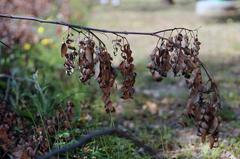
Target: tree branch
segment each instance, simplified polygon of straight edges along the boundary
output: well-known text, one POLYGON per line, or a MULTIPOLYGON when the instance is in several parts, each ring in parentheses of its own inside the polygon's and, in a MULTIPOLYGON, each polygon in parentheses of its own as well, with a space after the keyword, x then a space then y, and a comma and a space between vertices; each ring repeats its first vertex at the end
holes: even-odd
POLYGON ((38 157, 38 159, 48 159, 56 155, 68 152, 77 148, 81 148, 82 147, 94 139, 103 136, 108 136, 106 135, 116 136, 127 139, 131 141, 137 146, 143 148, 144 151, 153 157, 153 158, 158 159, 162 158, 158 153, 157 151, 150 147, 146 145, 141 141, 132 135, 130 134, 125 130, 123 130, 115 128, 109 128, 107 129, 99 130, 88 134, 82 137, 77 143, 70 145, 64 146, 61 148, 52 150, 52 151, 43 156, 38 157))
POLYGON ((139 35, 154 36, 160 38, 164 38, 158 35, 158 34, 170 31, 179 30, 184 30, 188 31, 193 32, 197 31, 197 29, 191 30, 192 29, 180 28, 182 27, 177 28, 167 29, 154 32, 143 32, 125 31, 118 31, 102 29, 90 27, 81 26, 81 25, 72 24, 64 22, 50 20, 46 20, 34 17, 25 16, 21 16, 5 14, 0 14, 1 19, 2 18, 15 19, 23 20, 34 21, 41 23, 52 24, 58 25, 67 26, 71 28, 80 29, 88 31, 91 31, 105 33, 117 34, 126 35, 139 35))
POLYGON ((0 43, 6 47, 9 48, 11 47, 9 46, 0 40, 0 43))

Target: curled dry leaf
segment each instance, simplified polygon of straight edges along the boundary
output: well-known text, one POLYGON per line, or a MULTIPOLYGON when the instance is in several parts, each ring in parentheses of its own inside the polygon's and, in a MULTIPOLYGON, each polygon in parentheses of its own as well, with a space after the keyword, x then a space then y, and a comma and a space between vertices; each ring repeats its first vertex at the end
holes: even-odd
POLYGON ((75 61, 77 54, 76 49, 73 45, 74 40, 73 39, 72 40, 73 36, 72 34, 68 34, 66 41, 66 42, 63 43, 61 49, 61 55, 65 57, 65 61, 64 66, 66 70, 66 74, 69 75, 71 75, 74 71, 75 66, 73 65, 75 65, 75 61))
POLYGON ((132 53, 131 49, 129 44, 126 44, 121 47, 121 51, 122 51, 121 55, 123 59, 124 60, 120 63, 118 68, 119 68, 124 79, 121 89, 122 93, 122 98, 125 99, 134 98, 132 97, 135 91, 134 88, 134 86, 136 74, 134 71, 134 67, 132 53))
POLYGON ((148 65, 148 67, 153 77, 156 81, 160 81, 165 77, 166 77, 168 72, 171 68, 170 61, 170 55, 168 50, 162 45, 158 48, 157 46, 153 51, 151 55, 150 54, 151 61, 148 65))
POLYGON ((61 50, 61 57, 65 57, 67 53, 67 47, 66 43, 62 43, 61 50))
POLYGON ((99 49, 99 53, 97 54, 100 65, 100 71, 99 75, 97 79, 100 87, 103 93, 103 97, 102 98, 105 105, 106 112, 115 112, 115 109, 112 102, 110 98, 111 91, 113 87, 115 81, 116 75, 115 71, 112 66, 112 58, 108 52, 107 52, 106 48, 102 47, 100 48, 99 49))
POLYGON ((94 63, 95 43, 92 39, 87 38, 85 39, 80 41, 79 44, 79 49, 78 53, 79 55, 78 64, 80 72, 80 80, 84 83, 88 81, 93 75, 94 77, 95 72, 94 67, 94 63))

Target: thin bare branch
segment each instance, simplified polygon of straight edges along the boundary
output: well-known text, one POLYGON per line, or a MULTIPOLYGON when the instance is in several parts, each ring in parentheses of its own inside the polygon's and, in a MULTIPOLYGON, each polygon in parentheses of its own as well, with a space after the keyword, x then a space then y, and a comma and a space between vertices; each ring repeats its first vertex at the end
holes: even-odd
POLYGON ((88 31, 92 31, 106 33, 116 34, 127 35, 142 35, 151 36, 155 36, 159 38, 164 38, 158 35, 159 34, 165 32, 176 30, 186 30, 192 32, 197 31, 197 29, 191 30, 192 29, 180 28, 176 28, 168 29, 152 32, 143 32, 125 31, 118 31, 102 29, 92 27, 88 27, 74 24, 72 24, 64 22, 50 20, 46 20, 34 17, 25 16, 21 16, 5 14, 0 14, 1 19, 2 18, 15 19, 23 20, 34 21, 41 23, 53 24, 58 25, 66 26, 71 28, 80 29, 88 31))
POLYGON ((11 47, 9 46, 0 40, 0 43, 6 47, 9 48, 11 47))
POLYGON ((130 134, 125 130, 120 129, 116 128, 109 128, 107 129, 99 130, 88 134, 82 137, 77 143, 70 145, 64 146, 61 148, 53 150, 45 155, 46 156, 38 157, 38 159, 48 159, 56 155, 68 152, 73 150, 77 148, 81 148, 82 147, 94 139, 103 136, 108 136, 106 135, 116 136, 127 139, 131 141, 137 146, 141 148, 147 153, 153 157, 153 158, 158 159, 162 158, 158 153, 157 151, 150 147, 146 145, 141 141, 132 135, 130 134))

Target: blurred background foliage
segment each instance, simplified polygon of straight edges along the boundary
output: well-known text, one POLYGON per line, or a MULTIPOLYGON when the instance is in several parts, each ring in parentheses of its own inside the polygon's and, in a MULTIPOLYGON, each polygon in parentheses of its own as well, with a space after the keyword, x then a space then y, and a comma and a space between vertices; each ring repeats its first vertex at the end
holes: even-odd
MULTIPOLYGON (((44 107, 44 113, 47 114, 52 107, 70 98, 79 102, 82 99, 87 99, 88 93, 89 93, 85 86, 81 85, 76 78, 66 78, 62 65, 62 60, 59 55, 59 46, 63 38, 66 28, 52 26, 40 25, 33 23, 24 21, 22 22, 5 22, 7 23, 1 22, 2 29, 9 26, 9 33, 11 36, 5 35, 8 37, 3 36, 3 41, 6 39, 5 43, 12 47, 9 49, 1 46, 1 71, 1 100, 5 100, 15 107, 17 108, 25 107, 29 108, 29 105, 34 105, 35 101, 32 101, 35 96, 42 96, 37 103, 44 107), (20 25, 19 30, 14 27, 12 29, 10 25, 20 25), (24 38, 26 33, 30 34, 29 37, 24 38), (62 84, 66 82, 66 86, 62 84), (9 37, 12 39, 7 39, 9 37)), ((52 1, 40 1, 42 2, 32 1, 19 5, 17 1, 12 4, 7 4, 12 2, 5 1, 5 5, 13 5, 19 8, 16 12, 10 9, 5 9, 5 13, 13 14, 36 15, 48 19, 56 19, 70 21, 76 21, 81 24, 87 23, 83 17, 87 17, 92 4, 87 1, 70 1, 65 0, 61 2, 57 1, 50 2, 52 1), (26 12, 27 5, 32 6, 38 6, 32 11, 26 12), (50 9, 46 13, 42 13, 42 10, 46 11, 46 7, 50 9), (39 2, 43 6, 39 6, 39 2)), ((5 7, 3 2, 1 3, 1 7, 5 7)))

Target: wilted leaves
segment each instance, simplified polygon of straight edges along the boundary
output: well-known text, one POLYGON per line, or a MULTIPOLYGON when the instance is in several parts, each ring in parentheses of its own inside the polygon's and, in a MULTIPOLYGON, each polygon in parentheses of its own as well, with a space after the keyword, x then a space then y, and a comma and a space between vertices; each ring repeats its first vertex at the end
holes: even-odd
POLYGON ((121 89, 122 93, 123 93, 122 98, 125 99, 134 98, 132 97, 135 91, 134 88, 134 86, 136 74, 134 71, 134 67, 132 53, 131 49, 129 44, 126 44, 122 46, 121 51, 122 51, 121 55, 123 59, 123 61, 119 64, 119 68, 124 79, 121 89))
POLYGON ((204 84, 201 69, 201 67, 204 67, 200 60, 197 56, 199 53, 200 47, 200 43, 197 37, 190 37, 194 39, 191 45, 187 35, 184 36, 180 33, 173 37, 172 37, 167 40, 162 40, 161 44, 155 48, 150 56, 151 61, 148 66, 149 69, 153 77, 156 81, 160 81, 169 74, 170 69, 176 77, 179 74, 183 76, 190 91, 190 93, 187 105, 187 112, 188 116, 193 118, 195 122, 198 129, 198 135, 201 136, 203 143, 208 135, 209 136, 210 146, 211 148, 217 146, 218 138, 218 130, 220 122, 220 119, 217 113, 220 106, 220 101, 217 87, 214 81, 205 68, 204 69, 208 77, 208 81, 204 84))
POLYGON ((112 58, 105 48, 99 48, 99 50, 98 54, 97 54, 100 65, 100 72, 97 78, 97 80, 99 84, 99 86, 102 90, 103 94, 102 98, 105 105, 105 109, 107 113, 116 111, 115 110, 115 109, 112 102, 110 98, 111 92, 111 90, 114 84, 116 76, 115 70, 113 69, 111 61, 112 61, 112 58))
MULTIPOLYGON (((116 75, 117 75, 116 70, 112 65, 113 60, 111 56, 108 52, 106 47, 102 45, 96 45, 93 39, 87 36, 81 39, 79 36, 77 40, 73 40, 73 34, 69 33, 65 41, 62 45, 61 50, 61 56, 65 56, 65 62, 64 66, 68 75, 71 75, 76 67, 77 66, 79 70, 80 74, 80 81, 84 83, 88 82, 94 75, 103 94, 102 99, 105 105, 106 112, 114 112, 115 109, 111 100, 111 92, 113 87, 115 83, 116 75), (78 59, 78 62, 75 60, 78 59)), ((123 60, 118 67, 124 79, 121 89, 122 93, 122 98, 126 99, 131 98, 135 92, 133 86, 135 82, 135 78, 136 74, 134 71, 132 52, 129 44, 121 44, 121 39, 117 43, 121 50, 121 55, 123 60)))
POLYGON ((164 78, 162 77, 166 77, 168 72, 171 68, 170 61, 170 55, 168 51, 169 50, 167 50, 161 46, 160 48, 157 47, 155 48, 150 56, 151 60, 151 63, 148 64, 148 67, 155 81, 160 81, 164 78))
MULTIPOLYGON (((198 57, 200 49, 200 43, 197 36, 193 35, 193 33, 187 34, 187 30, 185 30, 186 34, 184 36, 181 32, 176 35, 172 35, 168 38, 161 38, 159 45, 155 47, 150 56, 151 61, 147 66, 151 73, 153 78, 157 81, 160 81, 169 74, 170 70, 175 76, 182 76, 185 78, 187 86, 190 91, 189 98, 187 104, 187 115, 195 120, 196 125, 198 129, 198 135, 201 136, 203 143, 208 135, 209 137, 210 147, 215 147, 218 140, 218 130, 220 122, 220 119, 217 114, 220 105, 220 101, 217 86, 203 65, 198 57), (201 68, 203 67, 209 81, 205 82, 204 83, 201 68)), ((107 112, 114 112, 115 109, 111 100, 111 91, 114 85, 117 73, 112 64, 113 60, 107 49, 97 37, 99 45, 96 45, 93 39, 85 35, 83 39, 77 41, 78 45, 73 47, 72 43, 76 40, 72 39, 73 35, 69 34, 66 41, 61 48, 61 55, 66 58, 65 66, 67 74, 71 75, 75 67, 75 60, 78 56, 78 63, 77 65, 80 71, 80 80, 84 83, 90 80, 95 75, 100 88, 103 92, 103 96, 102 98, 107 112)), ((120 49, 122 60, 118 67, 123 78, 121 89, 122 93, 122 98, 125 99, 133 98, 136 73, 134 71, 134 67, 132 53, 130 46, 125 37, 120 37, 123 39, 118 39, 114 41, 114 56, 120 49)))
POLYGON ((44 122, 44 126, 41 124, 37 125, 33 128, 28 121, 21 117, 16 115, 16 114, 7 108, 4 102, 0 103, 0 148, 5 152, 4 156, 0 156, 3 158, 8 156, 12 156, 13 158, 22 159, 29 159, 34 157, 38 154, 42 154, 48 152, 50 147, 52 147, 51 142, 48 136, 55 138, 56 133, 60 131, 66 130, 70 128, 70 123, 72 120, 74 115, 73 112, 73 104, 69 101, 64 109, 60 108, 59 110, 56 110, 56 114, 51 117, 47 118, 42 121, 37 113, 36 117, 35 122, 38 123, 44 122))

